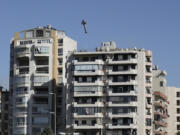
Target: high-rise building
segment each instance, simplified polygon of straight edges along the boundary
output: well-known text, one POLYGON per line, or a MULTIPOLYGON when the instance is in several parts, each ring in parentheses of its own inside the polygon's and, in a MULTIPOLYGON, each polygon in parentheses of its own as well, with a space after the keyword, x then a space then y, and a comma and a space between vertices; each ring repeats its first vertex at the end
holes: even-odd
MULTIPOLYGON (((167 91, 166 81, 165 77, 167 73, 165 71, 161 70, 158 69, 156 65, 155 68, 153 70, 153 117, 154 115, 153 122, 153 135, 168 135, 167 126, 168 128, 168 116, 169 118, 168 110, 169 100, 168 102, 167 91)), ((171 135, 170 133, 169 135, 171 135)))
POLYGON ((70 131, 79 133, 83 135, 152 135, 152 52, 148 50, 132 48, 133 49, 121 49, 117 48, 115 42, 104 42, 100 48, 97 48, 95 52, 80 51, 74 53, 74 58, 72 66, 73 74, 73 85, 71 90, 67 94, 69 98, 67 100, 67 131, 72 132, 70 131))
POLYGON ((39 135, 45 127, 49 127, 55 132, 64 131, 66 126, 66 116, 65 118, 66 110, 66 92, 68 88, 67 83, 67 77, 69 73, 66 69, 68 69, 67 61, 71 59, 71 55, 73 51, 75 51, 77 47, 77 43, 66 35, 64 31, 57 30, 49 25, 44 27, 39 27, 27 30, 20 32, 16 32, 11 42, 10 69, 10 87, 9 85, 11 101, 10 112, 12 112, 9 117, 10 135, 21 135, 19 134, 28 135, 39 135))
POLYGON ((9 119, 9 91, 5 90, 4 89, 1 93, 1 104, 2 102, 1 107, 1 111, 2 109, 1 114, 1 125, 2 131, 1 135, 10 135, 9 132, 9 125, 8 127, 9 119))
POLYGON ((2 134, 2 100, 1 102, 2 96, 2 91, 3 87, 1 85, 0 88, 0 135, 2 134))
POLYGON ((176 135, 179 131, 180 133, 180 88, 172 87, 167 87, 167 91, 168 99, 170 103, 168 106, 168 112, 170 117, 168 119, 168 135, 176 135))

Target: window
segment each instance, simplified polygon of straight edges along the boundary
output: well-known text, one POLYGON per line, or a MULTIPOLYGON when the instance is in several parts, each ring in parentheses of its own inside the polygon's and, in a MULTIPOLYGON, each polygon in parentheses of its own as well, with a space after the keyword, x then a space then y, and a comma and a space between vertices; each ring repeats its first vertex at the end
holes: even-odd
POLYGON ((147 118, 146 121, 146 126, 151 126, 151 119, 147 118))
POLYGON ((58 50, 58 56, 64 55, 63 54, 63 49, 61 48, 59 49, 58 50))
POLYGON ((177 117, 177 122, 180 122, 180 117, 177 117))
POLYGON ((48 124, 49 120, 48 117, 33 117, 32 119, 32 123, 35 124, 39 125, 44 124, 48 124))
POLYGON ((82 125, 86 125, 86 120, 82 120, 82 125))
POLYGON ((92 120, 91 122, 93 126, 96 124, 96 120, 92 120))
POLYGON ((180 108, 177 108, 177 114, 180 114, 180 108))
POLYGON ((49 52, 49 47, 35 47, 35 54, 48 54, 49 52))
POLYGON ((63 62, 62 59, 58 59, 59 66, 60 64, 61 66, 63 62))
POLYGON ((162 81, 160 81, 160 87, 163 87, 164 86, 164 82, 162 81))
POLYGON ((87 77, 87 82, 92 82, 92 78, 91 77, 87 77))
POLYGON ((46 31, 45 33, 45 37, 50 37, 50 31, 46 31))
POLYGON ((177 130, 180 130, 180 125, 177 125, 177 130))
POLYGON ((43 30, 36 30, 36 37, 43 37, 43 30))
POLYGON ((75 124, 78 125, 79 123, 79 121, 75 120, 75 124))
POLYGON ((58 45, 61 46, 63 45, 63 39, 58 39, 58 45))
POLYGON ((177 94, 177 97, 180 97, 180 92, 175 93, 177 94))
POLYGON ((177 100, 177 106, 180 106, 180 100, 177 100))
POLYGON ((25 123, 25 117, 16 117, 16 124, 19 125, 24 125, 25 123))
POLYGON ((26 38, 32 38, 33 36, 33 31, 27 31, 26 34, 26 38))

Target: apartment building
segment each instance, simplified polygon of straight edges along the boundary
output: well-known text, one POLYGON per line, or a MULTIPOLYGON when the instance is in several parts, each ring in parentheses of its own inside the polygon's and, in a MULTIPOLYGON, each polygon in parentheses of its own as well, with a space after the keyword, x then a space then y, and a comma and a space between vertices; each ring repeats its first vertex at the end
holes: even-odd
MULTIPOLYGON (((153 117, 154 115, 153 124, 153 135, 168 135, 167 126, 168 128, 168 116, 169 118, 168 110, 169 100, 168 102, 167 91, 166 80, 165 78, 167 74, 165 71, 161 70, 160 71, 156 65, 155 68, 153 70, 153 117)), ((169 135, 173 135, 171 134, 169 134, 169 135)))
POLYGON ((168 112, 170 116, 168 119, 168 134, 171 135, 176 135, 179 131, 180 133, 180 88, 172 87, 167 87, 167 93, 170 104, 168 106, 168 112))
POLYGON ((96 48, 95 52, 80 51, 74 53, 74 59, 72 64, 73 80, 71 90, 67 94, 69 98, 67 100, 67 124, 66 122, 67 131, 72 132, 80 133, 80 135, 152 135, 152 52, 148 50, 132 48, 130 49, 119 49, 114 42, 103 42, 101 47, 96 48))
POLYGON ((2 101, 1 100, 3 87, 1 85, 0 88, 0 135, 2 134, 2 101))
POLYGON ((68 88, 67 83, 67 77, 69 73, 66 69, 68 69, 66 62, 71 59, 71 55, 73 51, 75 51, 77 47, 77 43, 66 35, 64 31, 58 30, 49 25, 47 26, 34 28, 15 33, 10 45, 10 83, 9 90, 10 88, 11 105, 9 109, 11 113, 9 119, 10 135, 38 135, 42 132, 45 127, 50 127, 55 133, 64 131, 66 126, 66 92, 68 88))
POLYGON ((8 129, 9 125, 8 127, 9 119, 9 91, 5 90, 3 90, 1 94, 1 104, 2 102, 1 107, 1 111, 2 109, 1 114, 1 119, 2 123, 1 121, 1 127, 2 131, 1 135, 9 135, 9 127, 8 129))

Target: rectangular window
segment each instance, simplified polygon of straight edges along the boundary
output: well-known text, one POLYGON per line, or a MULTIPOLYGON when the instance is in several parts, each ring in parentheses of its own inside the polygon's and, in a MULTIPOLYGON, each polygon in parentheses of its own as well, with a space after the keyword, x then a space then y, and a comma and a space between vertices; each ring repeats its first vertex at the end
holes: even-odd
POLYGON ((59 49, 58 50, 58 56, 62 56, 63 54, 63 49, 61 48, 59 49))
POLYGON ((58 39, 58 45, 61 46, 63 45, 63 39, 58 39))
POLYGON ((180 108, 177 108, 177 114, 180 114, 180 108))
POLYGON ((43 30, 36 30, 36 37, 43 37, 43 30))
POLYGON ((45 33, 45 37, 50 37, 50 31, 46 31, 45 33))
POLYGON ((180 97, 180 92, 175 93, 177 94, 177 97, 180 97))
POLYGON ((33 117, 32 119, 32 123, 35 124, 39 125, 44 124, 48 124, 49 120, 48 117, 33 117))
POLYGON ((27 31, 26 34, 26 38, 32 38, 33 36, 33 32, 35 31, 27 31))
POLYGON ((180 130, 180 125, 177 125, 177 130, 180 130))
POLYGON ((180 122, 180 117, 177 117, 177 122, 180 122))
POLYGON ((177 100, 177 106, 180 106, 180 100, 177 100))
POLYGON ((164 85, 163 81, 160 81, 160 87, 163 87, 164 85))
POLYGON ((86 125, 86 120, 82 120, 82 125, 86 125))

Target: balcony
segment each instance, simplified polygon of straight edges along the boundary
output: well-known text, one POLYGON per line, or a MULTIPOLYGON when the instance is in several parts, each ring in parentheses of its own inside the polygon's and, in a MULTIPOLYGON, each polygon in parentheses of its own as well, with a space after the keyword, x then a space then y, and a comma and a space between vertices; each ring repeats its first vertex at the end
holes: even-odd
POLYGON ((30 57, 30 48, 28 48, 26 47, 27 48, 22 47, 24 48, 20 47, 16 47, 16 56, 17 58, 24 57, 30 57))
POLYGON ((161 98, 166 101, 167 101, 168 97, 167 99, 167 96, 160 92, 158 91, 156 91, 153 93, 156 97, 157 96, 161 98))
POLYGON ((119 60, 115 60, 109 59, 108 64, 112 65, 113 64, 136 64, 137 63, 137 59, 133 59, 121 60, 117 61, 119 60))
POLYGON ((82 91, 84 92, 78 91, 80 92, 74 92, 73 95, 75 97, 88 97, 93 96, 94 97, 103 96, 104 95, 102 91, 82 91))
POLYGON ((154 132, 155 134, 160 135, 168 135, 166 131, 161 129, 156 129, 154 132))
POLYGON ((76 113, 73 113, 73 117, 76 118, 97 118, 95 117, 100 118, 104 117, 103 116, 103 113, 97 113, 89 115, 80 115, 76 113))
POLYGON ((49 77, 47 76, 34 76, 34 82, 33 80, 34 86, 37 86, 48 85, 49 81, 49 77))
POLYGON ((137 125, 136 124, 122 125, 117 125, 107 124, 107 128, 110 129, 133 129, 137 128, 137 125))
POLYGON ((91 125, 81 125, 73 124, 73 129, 102 129, 103 127, 104 126, 99 124, 91 125))
POLYGON ((108 90, 108 96, 136 96, 137 95, 137 91, 133 90, 132 90, 128 92, 119 92, 113 93, 111 89, 109 92, 108 90))
POLYGON ((137 70, 130 69, 130 70, 117 71, 109 70, 108 69, 108 74, 111 75, 116 75, 121 74, 119 75, 125 74, 125 75, 129 74, 133 75, 131 74, 137 74, 137 70))
POLYGON ((34 87, 34 92, 33 96, 48 96, 49 92, 48 88, 43 88, 41 87, 37 88, 39 87, 35 88, 34 87))
POLYGON ((74 102, 73 105, 75 107, 103 107, 104 105, 104 103, 99 101, 98 101, 94 103, 80 103, 74 102))
POLYGON ((115 118, 120 118, 118 117, 123 118, 127 118, 128 117, 129 118, 133 118, 137 116, 137 113, 133 112, 126 113, 112 114, 112 112, 109 112, 108 115, 108 117, 112 118, 110 119, 115 118))
POLYGON ((154 124, 158 126, 167 127, 169 125, 165 122, 161 121, 156 121, 155 119, 154 124))
POLYGON ((73 82, 74 86, 89 86, 93 85, 98 86, 103 86, 104 84, 102 81, 98 80, 94 82, 79 82, 75 81, 73 82))
POLYGON ((101 70, 94 70, 96 71, 90 70, 86 70, 88 71, 74 71, 73 74, 75 76, 95 76, 99 75, 100 76, 104 75, 104 72, 101 70))
POLYGON ((16 107, 28 107, 28 104, 25 102, 16 102, 16 107))
POLYGON ((96 59, 95 61, 83 61, 73 60, 74 65, 85 65, 88 64, 86 65, 90 64, 94 64, 103 65, 104 63, 104 61, 100 59, 96 59))
POLYGON ((108 83, 108 85, 136 85, 137 83, 137 81, 135 80, 126 81, 118 82, 112 82, 112 80, 109 80, 108 83))
POLYGON ((155 110, 154 115, 160 115, 161 117, 165 119, 168 118, 168 114, 158 111, 156 111, 155 110))
POLYGON ((161 101, 154 101, 154 106, 164 108, 162 109, 167 109, 167 105, 161 101))
POLYGON ((29 85, 30 79, 28 75, 26 76, 19 77, 21 76, 17 77, 16 78, 16 85, 19 86, 25 86, 29 85))
POLYGON ((34 49, 34 56, 49 56, 49 47, 45 46, 36 46, 34 49))
POLYGON ((25 122, 16 122, 16 127, 27 127, 27 123, 25 122))
POLYGON ((121 102, 117 103, 113 103, 110 101, 106 103, 109 105, 107 106, 112 107, 117 107, 121 106, 122 107, 133 106, 137 106, 138 105, 137 102, 122 102, 124 103, 121 102))

